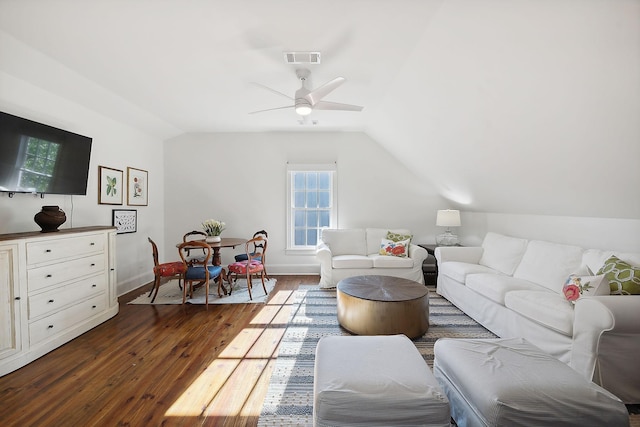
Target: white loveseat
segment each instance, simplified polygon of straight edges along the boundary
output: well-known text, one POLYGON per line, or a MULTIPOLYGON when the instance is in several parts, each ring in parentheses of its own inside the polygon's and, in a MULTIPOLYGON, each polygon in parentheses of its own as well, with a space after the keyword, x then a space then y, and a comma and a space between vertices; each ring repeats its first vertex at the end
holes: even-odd
POLYGON ((384 275, 405 278, 424 284, 424 278, 422 268, 423 261, 427 258, 428 252, 423 248, 414 244, 410 244, 407 257, 388 256, 379 254, 381 243, 389 231, 399 234, 411 235, 410 230, 400 229, 359 228, 357 229, 322 229, 321 239, 317 246, 316 253, 317 258, 320 262, 320 288, 334 288, 341 279, 348 277, 362 275, 384 275))
POLYGON ((626 403, 640 403, 640 372, 637 361, 640 356, 640 295, 614 295, 582 297, 573 303, 566 299, 562 289, 569 275, 576 273, 587 276, 597 272, 612 254, 634 266, 640 266, 640 254, 620 253, 558 244, 544 241, 520 239, 489 232, 480 247, 437 247, 435 253, 438 264, 437 292, 502 339, 522 337, 564 362, 583 375, 613 393, 626 403))

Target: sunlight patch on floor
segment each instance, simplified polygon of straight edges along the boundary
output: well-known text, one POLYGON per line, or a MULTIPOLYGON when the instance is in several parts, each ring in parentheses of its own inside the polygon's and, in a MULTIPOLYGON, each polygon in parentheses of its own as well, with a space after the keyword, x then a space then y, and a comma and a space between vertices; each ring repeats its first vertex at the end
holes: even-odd
POLYGON ((256 385, 262 380, 268 383, 277 354, 278 346, 285 332, 290 310, 289 302, 292 296, 293 291, 279 291, 265 307, 260 310, 249 323, 253 326, 242 329, 219 355, 173 404, 165 414, 167 416, 192 416, 196 417, 207 416, 252 416, 259 415, 262 402, 251 398, 257 394, 256 385))

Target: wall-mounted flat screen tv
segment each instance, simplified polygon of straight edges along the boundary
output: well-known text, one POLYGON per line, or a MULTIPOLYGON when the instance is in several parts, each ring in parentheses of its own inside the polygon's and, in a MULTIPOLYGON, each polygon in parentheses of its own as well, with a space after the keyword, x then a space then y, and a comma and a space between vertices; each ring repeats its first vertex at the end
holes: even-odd
POLYGON ((6 113, 0 111, 0 191, 12 193, 31 193, 77 195, 86 195, 92 140, 91 138, 6 113))

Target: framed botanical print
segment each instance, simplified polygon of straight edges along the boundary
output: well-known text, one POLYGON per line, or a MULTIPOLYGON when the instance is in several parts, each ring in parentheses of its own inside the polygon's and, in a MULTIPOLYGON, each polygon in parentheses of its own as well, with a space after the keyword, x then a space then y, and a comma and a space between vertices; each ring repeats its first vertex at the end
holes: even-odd
POLYGON ((117 234, 131 233, 135 233, 137 230, 137 211, 134 209, 112 209, 112 225, 116 227, 117 231, 117 234))
POLYGON ((127 204, 133 206, 148 206, 148 173, 147 171, 130 167, 127 167, 127 204))
POLYGON ((98 184, 99 188, 98 195, 98 204, 117 205, 123 205, 123 171, 103 166, 98 166, 98 184))

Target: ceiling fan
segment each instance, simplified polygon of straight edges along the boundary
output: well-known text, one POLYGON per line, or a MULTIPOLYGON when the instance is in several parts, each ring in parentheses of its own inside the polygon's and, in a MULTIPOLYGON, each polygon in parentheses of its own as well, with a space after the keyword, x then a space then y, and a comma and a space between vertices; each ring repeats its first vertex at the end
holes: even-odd
POLYGON ((283 109, 294 108, 296 113, 302 116, 307 116, 314 110, 362 111, 363 107, 355 105, 323 101, 323 98, 346 81, 344 77, 338 77, 315 89, 311 90, 305 87, 305 83, 310 75, 309 69, 298 69, 295 74, 301 82, 301 88, 296 91, 293 98, 283 93, 258 83, 253 83, 258 86, 285 97, 294 102, 294 104, 290 105, 251 112, 250 114, 283 109))

